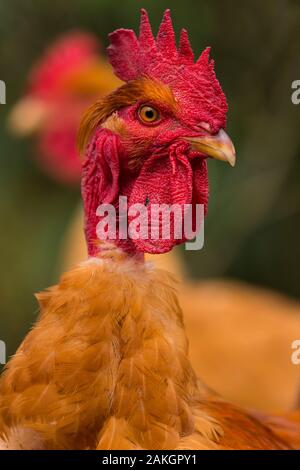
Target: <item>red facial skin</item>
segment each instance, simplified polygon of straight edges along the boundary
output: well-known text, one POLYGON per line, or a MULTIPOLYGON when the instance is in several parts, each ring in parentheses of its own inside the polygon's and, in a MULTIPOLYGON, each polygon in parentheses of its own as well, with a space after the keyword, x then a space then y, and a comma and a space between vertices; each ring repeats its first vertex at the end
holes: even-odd
MULTIPOLYGON (((208 197, 208 184, 206 160, 204 155, 191 150, 190 146, 182 137, 199 136, 199 132, 189 128, 169 113, 155 105, 160 111, 160 119, 156 124, 146 125, 141 122, 138 116, 139 103, 118 111, 124 127, 125 137, 121 137, 108 129, 98 129, 89 147, 83 167, 83 179, 82 184, 86 218, 86 233, 88 244, 88 251, 91 256, 96 255, 98 251, 96 229, 97 223, 101 220, 96 215, 97 208, 102 203, 114 204, 118 214, 118 199, 120 195, 127 197, 129 207, 137 203, 147 205, 150 225, 150 211, 153 204, 203 204, 206 212, 208 197), (137 151, 141 145, 143 141, 142 153, 138 156, 137 151), (133 168, 131 157, 135 153, 133 168)), ((155 240, 148 239, 132 240, 130 238, 121 241, 118 230, 116 244, 123 250, 131 254, 135 254, 139 252, 162 253, 171 250, 175 245, 185 242, 185 238, 176 239, 172 233, 173 222, 171 219, 171 238, 155 240)), ((129 223, 135 217, 128 218, 129 223)), ((195 219, 192 224, 195 228, 195 219)), ((149 234, 151 228, 149 224, 149 234)))

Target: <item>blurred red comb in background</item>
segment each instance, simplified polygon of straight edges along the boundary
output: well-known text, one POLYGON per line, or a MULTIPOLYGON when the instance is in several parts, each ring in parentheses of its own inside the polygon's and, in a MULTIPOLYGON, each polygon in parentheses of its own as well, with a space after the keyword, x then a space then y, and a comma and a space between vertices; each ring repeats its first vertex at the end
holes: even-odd
POLYGON ((10 128, 16 135, 27 135, 35 132, 37 136, 37 148, 35 155, 40 167, 52 178, 66 184, 79 184, 81 167, 76 147, 76 135, 82 112, 95 100, 113 89, 120 84, 119 80, 115 77, 109 64, 100 54, 100 40, 91 34, 82 32, 73 32, 63 36, 48 48, 43 56, 34 66, 28 77, 26 94, 12 110, 9 121, 10 128))

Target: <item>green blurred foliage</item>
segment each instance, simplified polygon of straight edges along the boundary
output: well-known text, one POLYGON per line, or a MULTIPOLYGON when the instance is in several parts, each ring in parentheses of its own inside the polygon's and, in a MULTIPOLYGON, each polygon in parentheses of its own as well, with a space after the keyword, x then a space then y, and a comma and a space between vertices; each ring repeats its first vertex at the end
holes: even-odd
POLYGON ((6 117, 11 107, 22 94, 29 69, 47 46, 60 34, 73 29, 92 31, 99 35, 106 47, 108 33, 118 27, 138 28, 140 6, 148 9, 153 27, 157 29, 163 10, 170 6, 177 33, 183 26, 188 28, 195 52, 199 53, 207 45, 211 45, 218 76, 227 95, 230 106, 228 131, 236 145, 239 162, 234 170, 217 162, 209 161, 211 192, 209 212, 206 222, 205 248, 199 252, 189 252, 184 254, 192 275, 199 277, 231 276, 280 290, 295 296, 300 295, 298 267, 299 254, 300 164, 300 139, 299 126, 300 108, 291 104, 291 82, 300 78, 300 3, 296 0, 245 0, 201 0, 146 1, 70 0, 61 1, 31 0, 0 0, 0 78, 7 83, 7 106, 0 106, 0 214, 1 218, 0 337, 6 341, 9 354, 13 353, 17 344, 35 319, 37 308, 33 293, 56 281, 58 274, 58 259, 62 238, 79 198, 79 190, 70 190, 46 178, 35 165, 32 142, 14 140, 6 130, 6 117))

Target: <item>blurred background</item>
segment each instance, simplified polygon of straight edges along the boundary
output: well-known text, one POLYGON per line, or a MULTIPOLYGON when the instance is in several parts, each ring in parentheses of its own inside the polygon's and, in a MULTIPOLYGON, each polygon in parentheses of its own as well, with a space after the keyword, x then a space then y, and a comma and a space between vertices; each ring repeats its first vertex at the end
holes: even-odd
MULTIPOLYGON (((76 30, 94 34, 101 44, 104 53, 109 32, 119 27, 138 29, 140 7, 146 7, 155 32, 165 9, 170 7, 177 35, 182 27, 187 27, 195 54, 199 54, 205 46, 211 45, 217 73, 229 101, 228 132, 237 148, 238 162, 235 170, 210 160, 209 165, 211 193, 209 211, 206 221, 205 248, 198 252, 182 252, 188 274, 194 278, 231 278, 270 288, 296 298, 300 296, 299 260, 300 200, 300 108, 291 103, 291 83, 300 77, 300 3, 296 0, 245 0, 208 0, 136 1, 86 0, 44 1, 0 0, 0 79, 5 81, 7 89, 6 105, 0 105, 0 209, 1 227, 0 236, 1 258, 0 285, 0 338, 6 342, 8 355, 12 354, 36 318, 37 304, 32 294, 58 281, 65 235, 80 201, 79 183, 76 177, 71 181, 53 177, 41 164, 35 136, 17 138, 8 126, 9 116, 14 106, 26 93, 30 71, 52 43, 63 34, 76 30)), ((28 118, 24 113, 24 125, 28 118)))

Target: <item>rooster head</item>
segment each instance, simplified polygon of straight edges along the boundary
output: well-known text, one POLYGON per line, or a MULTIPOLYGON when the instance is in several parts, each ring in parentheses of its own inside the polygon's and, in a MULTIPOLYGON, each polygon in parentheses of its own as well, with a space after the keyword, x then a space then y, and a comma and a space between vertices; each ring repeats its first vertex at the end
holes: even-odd
MULTIPOLYGON (((87 152, 84 164, 82 188, 86 214, 86 232, 90 254, 96 254, 96 227, 99 220, 98 206, 102 203, 114 204, 118 212, 118 195, 126 196, 128 200, 128 221, 132 220, 129 208, 138 203, 149 215, 154 206, 159 204, 178 205, 184 210, 189 205, 202 204, 206 213, 208 199, 207 156, 226 161, 233 166, 235 162, 235 151, 231 141, 225 132, 227 105, 225 96, 215 75, 213 62, 209 57, 209 49, 205 49, 196 62, 186 32, 182 30, 178 50, 176 44, 169 9, 165 13, 155 40, 146 11, 142 9, 139 38, 132 30, 120 29, 110 34, 109 58, 116 74, 125 84, 92 106, 85 115, 79 133, 79 147, 87 152)), ((167 239, 151 239, 150 216, 147 223, 148 234, 139 239, 121 240, 117 233, 118 242, 126 251, 158 253, 169 251, 174 245, 184 242, 186 238, 171 236, 167 239)), ((162 216, 158 222, 160 232, 163 224, 162 216)), ((175 214, 170 225, 174 228, 176 221, 175 214)))

